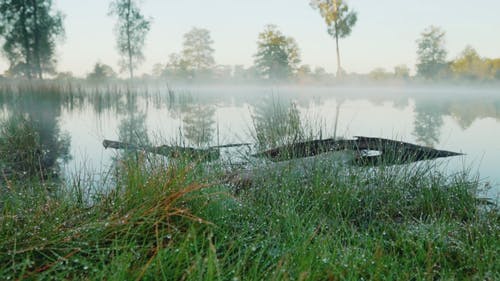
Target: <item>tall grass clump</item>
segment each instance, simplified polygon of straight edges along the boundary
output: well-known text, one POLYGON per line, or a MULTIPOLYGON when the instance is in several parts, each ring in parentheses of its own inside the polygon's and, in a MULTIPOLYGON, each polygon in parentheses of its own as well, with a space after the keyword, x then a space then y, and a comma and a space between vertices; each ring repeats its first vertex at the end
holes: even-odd
POLYGON ((252 135, 260 149, 270 148, 294 143, 305 139, 305 131, 301 122, 300 113, 298 109, 294 103, 284 104, 277 99, 273 98, 269 98, 266 102, 256 106, 252 115, 253 127, 253 131, 252 135))
POLYGON ((34 126, 32 121, 27 117, 22 115, 18 115, 4 120, 0 121, 0 166, 2 170, 2 177, 5 179, 17 179, 33 177, 41 174, 44 168, 42 164, 42 148, 39 135, 34 126))
POLYGON ((151 263, 161 250, 171 247, 185 236, 193 225, 200 227, 209 223, 190 211, 190 201, 206 196, 200 193, 208 185, 192 175, 190 166, 159 165, 146 167, 142 162, 128 159, 121 163, 122 180, 109 192, 93 195, 91 202, 83 202, 80 197, 81 192, 74 191, 71 186, 61 186, 57 192, 49 192, 41 188, 25 189, 22 183, 13 184, 1 194, 0 233, 0 275, 8 279, 109 279, 113 280, 138 279, 147 271, 151 263))

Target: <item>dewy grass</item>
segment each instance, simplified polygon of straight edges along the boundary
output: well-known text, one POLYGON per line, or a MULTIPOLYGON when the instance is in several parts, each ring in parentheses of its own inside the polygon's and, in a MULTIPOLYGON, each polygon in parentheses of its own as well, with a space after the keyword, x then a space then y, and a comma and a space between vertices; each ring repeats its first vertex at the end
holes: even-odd
POLYGON ((500 220, 497 210, 480 211, 474 193, 477 183, 461 176, 450 178, 425 167, 352 168, 331 170, 328 166, 315 165, 307 177, 291 169, 285 174, 268 170, 251 188, 233 196, 227 186, 210 184, 203 175, 203 166, 154 164, 137 159, 121 163, 122 180, 112 192, 97 197, 91 206, 72 197, 69 188, 50 193, 33 185, 31 189, 12 187, 2 192, 0 276, 13 279, 54 279, 129 280, 133 279, 156 280, 281 280, 296 279, 311 280, 336 279, 484 279, 496 280, 499 276, 498 260, 500 220))
POLYGON ((96 198, 91 206, 72 195, 70 190, 63 187, 57 192, 49 192, 32 182, 29 189, 22 185, 2 187, 0 229, 0 276, 13 279, 57 277, 59 279, 86 277, 101 273, 118 263, 124 262, 122 270, 126 276, 139 276, 148 269, 148 265, 163 248, 167 247, 189 230, 190 226, 209 223, 191 213, 188 206, 193 194, 206 187, 206 183, 199 183, 192 178, 189 167, 167 168, 163 165, 153 168, 140 167, 133 163, 126 163, 126 168, 122 169, 123 176, 126 180, 118 185, 114 191, 96 198))
POLYGON ((25 116, 20 115, 18 116, 13 116, 5 120, 0 121, 0 167, 2 171, 3 180, 10 180, 36 176, 40 174, 41 169, 42 149, 39 136, 33 125, 33 122, 25 116))

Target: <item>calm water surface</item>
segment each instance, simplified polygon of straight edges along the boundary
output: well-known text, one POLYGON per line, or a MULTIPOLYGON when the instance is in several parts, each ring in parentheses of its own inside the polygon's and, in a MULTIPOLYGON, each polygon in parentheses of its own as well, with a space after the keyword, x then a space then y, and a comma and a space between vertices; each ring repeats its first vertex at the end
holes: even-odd
POLYGON ((488 196, 497 197, 500 189, 500 89, 493 87, 484 88, 458 87, 409 88, 405 87, 362 88, 350 87, 340 88, 286 87, 245 87, 187 86, 175 88, 173 94, 164 89, 149 90, 147 95, 129 96, 125 95, 83 99, 39 100, 28 102, 9 102, 4 99, 3 114, 4 118, 14 111, 16 106, 24 106, 22 110, 35 111, 34 116, 46 123, 50 134, 69 134, 71 160, 64 165, 67 173, 86 171, 96 173, 106 171, 116 150, 105 150, 102 146, 103 139, 149 142, 155 145, 174 143, 195 146, 201 146, 256 141, 255 121, 275 116, 270 111, 278 111, 299 116, 300 122, 313 136, 326 138, 334 136, 349 138, 360 136, 385 137, 434 147, 440 149, 462 152, 467 156, 440 160, 448 171, 460 171, 467 168, 479 176, 485 186, 491 186, 488 196))

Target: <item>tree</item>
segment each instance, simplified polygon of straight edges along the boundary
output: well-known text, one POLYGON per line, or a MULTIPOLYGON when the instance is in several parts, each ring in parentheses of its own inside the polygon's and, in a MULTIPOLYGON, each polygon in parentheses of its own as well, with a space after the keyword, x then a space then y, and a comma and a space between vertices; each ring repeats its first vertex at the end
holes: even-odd
POLYGON ((492 79, 496 79, 500 80, 500 58, 496 58, 498 59, 486 59, 486 63, 488 67, 490 73, 490 77, 494 78, 492 79))
POLYGON ((313 78, 312 71, 310 65, 304 64, 306 65, 302 65, 297 69, 296 73, 296 77, 298 81, 302 83, 306 83, 311 82, 313 78))
POLYGON ((63 81, 67 81, 75 79, 75 78, 72 72, 70 71, 65 71, 61 72, 58 72, 55 77, 56 80, 63 81))
POLYGON ((488 79, 490 74, 490 70, 486 61, 480 57, 476 50, 470 46, 467 46, 462 52, 460 56, 455 60, 451 63, 451 69, 455 77, 470 80, 481 80, 488 79))
POLYGON ((169 55, 169 60, 166 65, 163 71, 162 76, 169 78, 180 79, 192 78, 192 71, 189 70, 189 63, 184 59, 183 59, 181 55, 174 53, 173 53, 169 55))
POLYGON ((117 16, 118 20, 115 27, 115 31, 117 35, 117 47, 122 59, 120 63, 122 71, 128 70, 131 80, 134 76, 134 71, 144 60, 143 49, 147 32, 150 30, 151 20, 145 19, 140 10, 135 0, 114 0, 110 5, 109 14, 117 16))
POLYGON ((321 15, 324 19, 327 26, 328 33, 335 38, 337 59, 337 77, 341 77, 343 72, 341 66, 339 44, 339 38, 344 38, 350 35, 353 27, 357 21, 357 12, 350 10, 347 4, 342 0, 311 0, 310 4, 313 8, 318 9, 321 15))
POLYGON ((446 59, 447 53, 445 49, 445 32, 438 27, 430 26, 421 33, 421 37, 417 41, 418 46, 417 51, 418 61, 416 66, 417 68, 417 74, 427 79, 435 79, 442 76, 447 67, 446 59))
POLYGON ((178 58, 179 64, 187 64, 187 70, 191 71, 195 74, 205 73, 211 70, 215 64, 215 61, 213 57, 214 49, 210 46, 213 44, 213 40, 211 38, 209 30, 201 28, 193 28, 184 35, 183 49, 182 54, 182 58, 178 58))
POLYGON ((255 56, 255 66, 262 77, 273 80, 277 79, 278 80, 289 78, 294 72, 300 62, 300 52, 296 41, 291 37, 287 37, 280 32, 275 25, 267 25, 264 31, 259 34, 258 45, 258 50, 255 56))
POLYGON ((0 36, 4 38, 3 47, 3 52, 10 63, 9 73, 14 76, 21 76, 29 78, 37 77, 43 80, 43 73, 55 73, 55 56, 56 41, 64 35, 63 16, 60 12, 52 10, 52 0, 4 0, 0 2, 0 36))
POLYGON ((374 69, 369 73, 369 77, 373 80, 386 80, 390 78, 391 78, 392 75, 383 68, 379 67, 374 69))
POLYGON ((394 77, 398 79, 409 79, 410 75, 410 70, 407 65, 403 64, 402 64, 394 67, 394 77))
POLYGON ((97 62, 94 66, 94 68, 92 72, 87 75, 87 79, 93 81, 102 81, 114 78, 116 78, 116 74, 110 66, 97 62))
POLYGON ((162 76, 165 69, 165 67, 164 65, 160 63, 157 63, 153 65, 152 72, 152 76, 156 78, 160 78, 162 76))
POLYGON ((323 67, 316 66, 314 70, 313 75, 316 81, 325 81, 329 78, 330 74, 329 75, 323 67))

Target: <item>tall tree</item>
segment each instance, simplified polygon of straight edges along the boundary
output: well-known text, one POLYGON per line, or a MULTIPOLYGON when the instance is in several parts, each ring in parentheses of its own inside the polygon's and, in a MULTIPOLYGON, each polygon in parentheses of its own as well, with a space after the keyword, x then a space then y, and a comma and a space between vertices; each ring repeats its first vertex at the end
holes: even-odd
POLYGON ((61 13, 53 9, 52 4, 52 0, 1 0, 0 5, 0 35, 4 38, 3 49, 3 53, 10 62, 9 72, 15 76, 23 76, 29 78, 37 77, 42 80, 44 73, 54 73, 55 69, 55 55, 56 41, 64 35, 63 18, 61 13))
POLYGON ((142 50, 144 46, 147 33, 150 30, 151 20, 147 19, 142 15, 137 2, 134 0, 114 0, 110 5, 109 14, 117 16, 118 20, 115 27, 115 31, 117 36, 117 47, 119 52, 122 57, 120 64, 122 71, 128 70, 130 78, 134 78, 134 71, 144 60, 144 55, 142 50))
POLYGON ((447 66, 446 59, 447 52, 445 48, 445 32, 437 26, 430 26, 421 33, 421 37, 417 41, 418 46, 417 51, 418 60, 417 65, 417 74, 427 79, 435 79, 443 73, 447 66))
POLYGON ((403 64, 402 64, 394 67, 394 77, 400 79, 409 79, 410 75, 410 70, 407 65, 403 64))
POLYGON ((324 19, 327 26, 328 33, 335 38, 337 59, 337 77, 341 77, 342 73, 339 45, 339 38, 344 38, 350 35, 352 31, 352 27, 357 23, 357 12, 350 10, 347 4, 342 0, 311 0, 310 4, 313 8, 318 9, 321 15, 324 19))
POLYGON ((262 77, 273 80, 282 80, 290 77, 297 68, 297 67, 300 62, 300 52, 296 41, 291 37, 286 36, 274 25, 267 25, 264 31, 260 33, 257 41, 258 47, 257 53, 255 55, 255 67, 262 77))
POLYGON ((87 79, 91 81, 99 81, 99 82, 115 78, 116 74, 113 69, 109 66, 108 65, 97 62, 94 66, 93 70, 87 75, 87 79))
POLYGON ((183 36, 184 38, 182 54, 182 60, 188 65, 188 70, 193 72, 194 74, 198 74, 206 72, 210 70, 214 67, 215 63, 213 56, 214 50, 211 45, 213 44, 213 40, 211 38, 209 30, 201 28, 193 28, 183 36))

